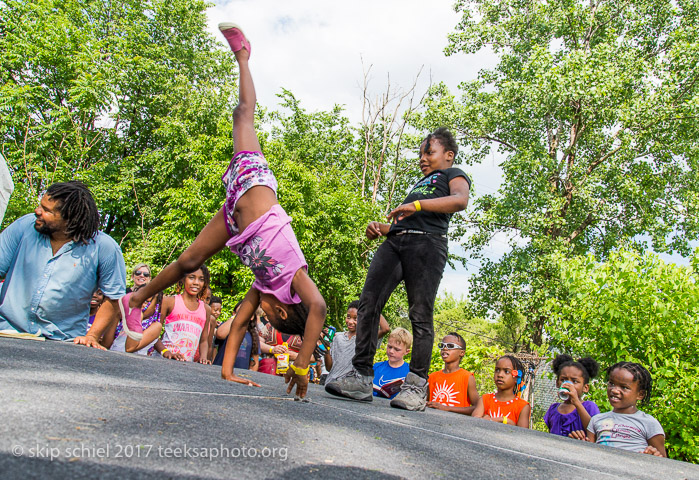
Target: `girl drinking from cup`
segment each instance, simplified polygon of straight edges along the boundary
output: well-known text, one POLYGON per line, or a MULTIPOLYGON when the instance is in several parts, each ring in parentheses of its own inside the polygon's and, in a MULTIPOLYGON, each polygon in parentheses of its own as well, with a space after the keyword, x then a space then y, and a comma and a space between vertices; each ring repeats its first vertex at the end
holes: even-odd
POLYGON ((589 381, 596 376, 599 370, 599 365, 594 359, 587 357, 575 361, 569 355, 561 354, 554 359, 552 366, 553 370, 557 377, 556 385, 559 389, 559 396, 565 401, 561 403, 555 402, 549 408, 544 417, 544 421, 552 434, 566 436, 580 440, 586 440, 586 431, 592 417, 600 412, 599 407, 592 401, 582 401, 583 395, 589 391, 589 381))

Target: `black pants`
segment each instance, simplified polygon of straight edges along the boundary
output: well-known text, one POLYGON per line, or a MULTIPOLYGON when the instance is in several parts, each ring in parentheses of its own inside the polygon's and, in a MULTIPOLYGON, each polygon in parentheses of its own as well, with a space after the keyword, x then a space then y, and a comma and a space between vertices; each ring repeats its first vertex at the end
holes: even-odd
POLYGON ((409 306, 409 317, 412 325, 413 342, 410 371, 427 380, 434 338, 433 317, 434 303, 447 259, 447 238, 438 235, 424 234, 407 234, 405 235, 389 235, 378 249, 371 263, 360 299, 358 312, 356 346, 353 365, 357 371, 363 375, 373 375, 373 361, 377 346, 380 313, 391 295, 402 279, 405 283, 409 306))

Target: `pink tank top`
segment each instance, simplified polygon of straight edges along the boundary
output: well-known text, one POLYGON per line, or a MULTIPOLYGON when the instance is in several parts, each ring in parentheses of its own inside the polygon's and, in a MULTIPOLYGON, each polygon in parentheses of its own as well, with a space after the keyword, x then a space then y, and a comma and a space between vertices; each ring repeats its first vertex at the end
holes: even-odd
POLYGON ((197 351, 202 332, 206 323, 206 311, 204 301, 198 300, 198 308, 194 311, 189 311, 185 305, 181 294, 175 296, 175 305, 171 313, 166 317, 163 329, 164 331, 162 339, 163 344, 172 352, 181 354, 185 357, 186 361, 192 361, 197 351))

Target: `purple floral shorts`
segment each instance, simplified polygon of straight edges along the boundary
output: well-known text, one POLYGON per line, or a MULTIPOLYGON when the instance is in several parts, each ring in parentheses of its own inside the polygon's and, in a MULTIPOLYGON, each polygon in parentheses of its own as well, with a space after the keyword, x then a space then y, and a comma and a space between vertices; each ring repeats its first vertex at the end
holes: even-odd
POLYGON ((226 188, 226 199, 224 205, 224 210, 228 232, 231 237, 238 234, 239 230, 233 215, 238 200, 251 188, 255 186, 266 186, 273 190, 276 196, 277 188, 277 181, 266 160, 261 152, 240 151, 232 160, 222 179, 226 188))

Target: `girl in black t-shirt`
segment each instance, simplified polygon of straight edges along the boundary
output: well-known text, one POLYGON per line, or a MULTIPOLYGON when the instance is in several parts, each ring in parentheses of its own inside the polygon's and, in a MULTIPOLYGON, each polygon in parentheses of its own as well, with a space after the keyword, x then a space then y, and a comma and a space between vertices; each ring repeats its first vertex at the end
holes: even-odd
POLYGON ((447 229, 452 214, 465 209, 469 198, 470 180, 463 171, 452 166, 458 151, 458 146, 452 134, 446 128, 440 128, 426 137, 420 148, 419 166, 424 176, 415 185, 402 204, 390 212, 387 217, 391 223, 370 222, 365 234, 371 241, 382 236, 387 237, 372 259, 360 300, 358 312, 356 347, 352 372, 326 385, 326 390, 335 395, 365 401, 372 400, 373 360, 376 348, 380 314, 389 297, 400 282, 404 280, 409 302, 409 316, 412 325, 414 340, 409 372, 400 392, 391 402, 391 406, 411 410, 425 410, 428 372, 434 336, 433 321, 434 303, 447 258, 447 229))

